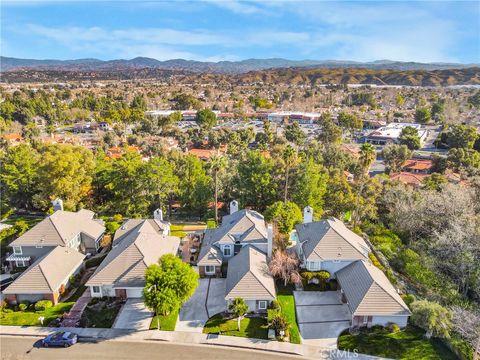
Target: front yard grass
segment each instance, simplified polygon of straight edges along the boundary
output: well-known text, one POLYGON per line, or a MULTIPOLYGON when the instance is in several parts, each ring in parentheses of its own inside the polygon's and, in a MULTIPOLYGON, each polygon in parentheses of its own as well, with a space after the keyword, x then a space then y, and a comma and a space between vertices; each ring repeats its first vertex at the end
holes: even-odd
POLYGON ((93 298, 87 306, 84 311, 81 318, 80 323, 81 327, 106 328, 111 328, 115 320, 122 305, 119 301, 113 298, 93 298))
POLYGON ((50 322, 60 317, 65 313, 69 311, 74 304, 74 302, 66 302, 64 303, 60 303, 54 306, 43 311, 35 311, 34 309, 23 311, 18 311, 4 310, 0 311, 0 325, 31 326, 42 326, 39 317, 44 317, 43 326, 48 326, 50 322))
MULTIPOLYGON (((176 326, 176 323, 178 318, 179 310, 176 310, 172 312, 167 316, 159 315, 160 321, 160 330, 169 331, 174 331, 176 326)), ((151 329, 157 330, 157 316, 154 316, 150 325, 150 329, 153 330, 151 329)))
POLYGON ((224 318, 221 314, 217 314, 209 319, 206 323, 202 333, 211 333, 230 336, 264 339, 268 339, 268 325, 266 319, 258 317, 248 317, 241 320, 241 327, 239 332, 237 328, 237 318, 224 318))
POLYGON ((290 342, 296 344, 300 344, 301 342, 300 334, 297 323, 296 319, 295 302, 292 289, 290 286, 285 287, 279 282, 277 285, 277 299, 280 305, 282 314, 286 317, 290 325, 290 331, 289 329, 290 338, 290 342))
POLYGON ((176 236, 182 238, 186 236, 187 235, 185 231, 183 231, 185 227, 184 225, 178 224, 172 224, 170 227, 170 235, 172 236, 176 236))
POLYGON ((389 358, 410 360, 423 359, 442 359, 444 360, 457 359, 457 356, 452 353, 441 340, 432 338, 431 340, 424 338, 424 331, 418 328, 409 325, 407 328, 395 333, 391 333, 386 329, 377 327, 370 329, 361 330, 358 335, 353 335, 345 331, 338 339, 338 348, 342 350, 357 351, 361 353, 389 358))

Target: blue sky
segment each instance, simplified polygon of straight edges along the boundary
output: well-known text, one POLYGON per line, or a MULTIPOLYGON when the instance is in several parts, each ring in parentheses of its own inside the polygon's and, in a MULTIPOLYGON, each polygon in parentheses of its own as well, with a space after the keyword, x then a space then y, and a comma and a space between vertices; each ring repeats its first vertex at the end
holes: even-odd
POLYGON ((210 61, 281 57, 291 59, 332 59, 366 61, 382 59, 429 62, 438 61, 470 63, 480 61, 480 1, 456 2, 441 1, 435 2, 420 1, 412 2, 388 1, 384 2, 366 1, 343 2, 309 1, 236 1, 232 0, 178 1, 89 1, 3 1, 1 6, 1 53, 5 56, 41 59, 64 59, 87 58, 112 59, 145 56, 161 60, 180 58, 210 61))

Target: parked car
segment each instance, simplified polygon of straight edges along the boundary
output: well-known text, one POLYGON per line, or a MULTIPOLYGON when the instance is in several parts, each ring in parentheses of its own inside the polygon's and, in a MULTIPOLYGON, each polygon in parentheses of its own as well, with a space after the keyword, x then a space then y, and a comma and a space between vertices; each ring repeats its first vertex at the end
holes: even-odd
POLYGON ((57 346, 68 347, 73 345, 78 342, 78 335, 74 333, 70 332, 65 332, 61 331, 63 332, 57 332, 53 334, 49 335, 42 340, 42 345, 45 347, 53 346, 57 346))

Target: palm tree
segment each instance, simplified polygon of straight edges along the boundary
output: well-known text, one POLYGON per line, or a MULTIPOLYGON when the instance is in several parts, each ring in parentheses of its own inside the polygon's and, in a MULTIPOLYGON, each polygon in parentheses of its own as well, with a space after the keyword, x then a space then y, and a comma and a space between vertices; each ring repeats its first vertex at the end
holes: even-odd
POLYGON ((288 188, 290 169, 295 166, 298 162, 298 154, 296 150, 290 145, 286 145, 288 146, 284 149, 282 156, 285 166, 285 180, 284 197, 284 201, 285 205, 287 203, 288 195, 288 188))
POLYGON ((374 146, 369 143, 365 143, 361 146, 359 162, 361 166, 364 173, 364 174, 368 174, 370 168, 376 158, 376 150, 374 146))
POLYGON ((249 308, 247 304, 245 302, 243 298, 235 298, 229 306, 229 310, 237 317, 237 327, 239 332, 241 328, 241 321, 244 315, 248 312, 249 308))
POLYGON ((208 166, 214 178, 214 192, 215 220, 218 224, 218 176, 221 171, 225 169, 228 163, 227 158, 218 154, 212 156, 209 161, 208 166))

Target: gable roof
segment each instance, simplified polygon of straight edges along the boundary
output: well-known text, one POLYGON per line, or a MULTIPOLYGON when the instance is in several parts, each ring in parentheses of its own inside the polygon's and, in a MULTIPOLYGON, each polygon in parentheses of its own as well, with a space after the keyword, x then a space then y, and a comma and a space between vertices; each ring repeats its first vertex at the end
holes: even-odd
POLYGON ((47 217, 40 222, 11 243, 10 246, 34 246, 38 245, 49 246, 64 246, 77 234, 82 233, 94 239, 98 238, 104 233, 105 229, 102 221, 93 219, 94 215, 92 211, 82 209, 77 212, 71 212, 58 210, 53 214, 47 217))
POLYGON ((341 287, 348 302, 348 305, 353 315, 411 315, 410 310, 399 295, 383 272, 368 261, 358 260, 336 272, 337 279, 341 287))
POLYGON ((112 285, 116 287, 127 286, 141 287, 145 284, 144 277, 145 271, 148 266, 158 262, 159 258, 166 254, 176 254, 181 240, 177 237, 162 235, 152 224, 149 220, 142 220, 134 227, 120 236, 115 235, 116 241, 115 245, 100 265, 86 284, 87 286, 98 285, 112 285))
POLYGON ((423 181, 428 175, 426 174, 417 173, 405 172, 400 172, 398 173, 394 173, 390 174, 390 180, 393 181, 398 181, 402 183, 407 185, 418 186, 422 185, 423 181))
POLYGON ((211 244, 218 243, 233 243, 237 240, 244 242, 267 242, 267 231, 264 218, 261 214, 255 211, 246 209, 242 209, 232 214, 223 217, 221 226, 214 230, 205 234, 206 242, 211 244))
POLYGON ((330 260, 346 259, 350 260, 359 259, 368 259, 368 253, 370 249, 364 239, 346 227, 344 223, 335 218, 314 222, 295 225, 299 241, 302 245, 303 253, 307 261, 330 260))
POLYGON ((73 272, 81 266, 85 255, 78 252, 73 249, 61 246, 57 246, 51 251, 38 259, 26 270, 9 286, 4 291, 5 294, 41 294, 52 293, 57 290, 68 277, 73 272))
POLYGON ((157 232, 162 233, 164 229, 168 226, 168 222, 155 219, 145 219, 147 220, 139 219, 129 219, 124 222, 120 228, 115 232, 113 242, 114 246, 119 243, 123 239, 125 235, 130 233, 133 229, 140 225, 141 226, 147 226, 143 223, 149 223, 153 229, 157 232))
POLYGON ((267 261, 267 255, 252 246, 244 246, 236 256, 229 260, 228 270, 226 282, 226 292, 225 299, 232 299, 240 297, 246 300, 272 300, 276 297, 276 293, 274 281, 268 270, 267 261))

